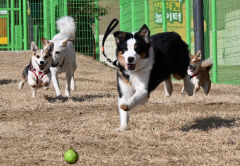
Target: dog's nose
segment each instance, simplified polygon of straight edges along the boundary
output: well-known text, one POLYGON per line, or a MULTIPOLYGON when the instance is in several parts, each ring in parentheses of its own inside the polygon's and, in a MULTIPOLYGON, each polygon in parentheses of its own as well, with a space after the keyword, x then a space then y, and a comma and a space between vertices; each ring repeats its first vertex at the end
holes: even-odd
POLYGON ((134 57, 128 57, 128 62, 131 63, 134 61, 134 57))
POLYGON ((43 65, 44 63, 44 61, 40 61, 40 64, 43 65))

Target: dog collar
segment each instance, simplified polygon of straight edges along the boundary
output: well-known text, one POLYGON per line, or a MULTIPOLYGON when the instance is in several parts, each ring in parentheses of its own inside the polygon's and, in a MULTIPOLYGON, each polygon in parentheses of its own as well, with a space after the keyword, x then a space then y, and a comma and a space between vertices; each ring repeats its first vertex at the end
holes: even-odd
POLYGON ((189 79, 191 79, 198 75, 199 73, 199 71, 193 75, 188 75, 189 79))

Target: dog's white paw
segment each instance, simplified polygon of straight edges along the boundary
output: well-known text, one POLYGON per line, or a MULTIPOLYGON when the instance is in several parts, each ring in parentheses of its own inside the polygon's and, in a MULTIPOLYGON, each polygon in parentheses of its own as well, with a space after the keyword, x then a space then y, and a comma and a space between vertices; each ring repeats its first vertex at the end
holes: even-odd
POLYGON ((121 127, 114 129, 117 131, 125 131, 131 129, 127 126, 125 127, 121 126, 121 127))
POLYGON ((65 90, 65 96, 68 98, 70 98, 70 92, 67 90, 65 90))
POLYGON ((170 97, 171 95, 171 93, 167 93, 166 91, 165 95, 166 97, 170 97))

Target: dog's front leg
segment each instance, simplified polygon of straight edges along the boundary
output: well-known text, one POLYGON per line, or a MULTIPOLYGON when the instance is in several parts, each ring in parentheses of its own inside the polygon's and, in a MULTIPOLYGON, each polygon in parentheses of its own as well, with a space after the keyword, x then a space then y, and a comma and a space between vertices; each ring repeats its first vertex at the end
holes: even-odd
POLYGON ((37 90, 36 85, 31 85, 33 86, 30 86, 32 90, 32 98, 35 98, 36 96, 36 88, 37 90))
POLYGON ((28 83, 32 91, 32 98, 35 98, 36 96, 37 83, 37 79, 39 79, 31 72, 29 72, 28 77, 28 83))
POLYGON ((194 85, 191 81, 187 75, 183 80, 184 84, 182 90, 182 94, 185 94, 186 91, 187 95, 192 96, 193 94, 194 89, 194 85))
POLYGON ((51 69, 51 76, 52 74, 51 78, 53 85, 54 88, 56 93, 56 96, 59 97, 61 96, 61 92, 59 86, 59 84, 57 76, 57 72, 56 71, 52 71, 51 69))
POLYGON ((44 75, 44 77, 42 79, 43 83, 42 81, 42 85, 45 89, 45 90, 49 89, 50 81, 51 77, 50 74, 46 74, 48 75, 44 75))
POLYGON ((118 98, 118 106, 120 118, 119 121, 120 119, 120 127, 115 130, 117 130, 121 131, 128 130, 128 123, 130 116, 130 111, 126 111, 121 108, 121 105, 122 107, 123 103, 126 103, 127 99, 123 97, 122 98, 118 98))
POLYGON ((126 103, 121 104, 120 107, 122 109, 125 111, 129 111, 131 109, 135 106, 140 104, 144 104, 148 99, 148 91, 144 89, 137 89, 133 96, 127 101, 126 102, 126 103))

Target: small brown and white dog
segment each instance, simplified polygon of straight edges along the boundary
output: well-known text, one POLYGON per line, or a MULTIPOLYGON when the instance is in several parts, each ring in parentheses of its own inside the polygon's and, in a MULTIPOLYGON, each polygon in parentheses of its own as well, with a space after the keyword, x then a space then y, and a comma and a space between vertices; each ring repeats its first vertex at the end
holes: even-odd
POLYGON ((22 73, 22 78, 19 84, 19 89, 22 89, 24 85, 25 82, 28 82, 32 90, 32 95, 33 99, 36 95, 36 92, 37 88, 43 87, 46 89, 48 89, 50 84, 51 76, 50 67, 52 63, 52 52, 54 47, 54 43, 50 43, 44 42, 42 39, 42 44, 44 48, 45 49, 39 49, 35 43, 36 42, 32 42, 31 45, 32 57, 29 64, 25 67, 22 73))
POLYGON ((188 75, 186 76, 185 80, 189 82, 189 83, 185 85, 182 89, 182 94, 186 93, 185 92, 185 88, 191 89, 191 94, 195 95, 196 93, 200 88, 201 86, 203 89, 205 94, 208 95, 209 92, 211 87, 211 82, 209 72, 211 69, 213 65, 212 61, 209 59, 207 59, 203 61, 201 61, 201 51, 199 50, 195 55, 191 56, 190 57, 190 64, 187 71, 188 75), (188 87, 185 86, 187 85, 188 87))

